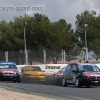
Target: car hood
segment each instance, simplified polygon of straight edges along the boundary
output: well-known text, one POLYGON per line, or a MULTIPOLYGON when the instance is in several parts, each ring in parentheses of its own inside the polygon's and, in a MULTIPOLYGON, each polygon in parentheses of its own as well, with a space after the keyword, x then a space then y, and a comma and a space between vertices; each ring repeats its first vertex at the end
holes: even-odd
POLYGON ((40 71, 24 71, 24 74, 29 75, 36 75, 34 76, 44 74, 44 72, 40 71))
POLYGON ((6 73, 7 72, 8 73, 19 72, 15 69, 0 69, 0 72, 6 73))
POLYGON ((100 72, 83 72, 84 75, 89 77, 93 76, 97 76, 100 77, 100 72))

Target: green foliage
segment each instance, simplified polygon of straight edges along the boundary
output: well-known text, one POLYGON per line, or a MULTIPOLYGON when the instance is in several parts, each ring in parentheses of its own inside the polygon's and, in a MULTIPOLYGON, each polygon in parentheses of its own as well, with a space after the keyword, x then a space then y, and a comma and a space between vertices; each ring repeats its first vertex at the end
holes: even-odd
POLYGON ((73 43, 77 43, 78 38, 77 37, 74 32, 75 31, 71 28, 71 24, 68 24, 65 19, 61 19, 58 21, 54 22, 50 22, 49 18, 46 16, 41 14, 35 13, 33 17, 31 17, 27 15, 22 16, 18 17, 14 17, 14 20, 7 23, 6 21, 2 21, 1 24, 0 28, 1 30, 1 39, 0 43, 2 44, 1 47, 2 50, 24 50, 24 29, 25 27, 26 44, 26 48, 32 50, 44 50, 42 49, 51 50, 59 50, 63 49, 68 50, 69 47, 69 50, 73 48, 74 47, 73 43), (25 22, 27 22, 27 25, 24 25, 25 22))
MULTIPOLYGON (((94 37, 92 35, 94 34, 90 33, 95 31, 92 31, 94 22, 95 22, 95 18, 96 12, 94 11, 88 12, 90 11, 85 10, 87 11, 85 11, 79 15, 79 13, 76 17, 76 20, 77 18, 75 25, 76 23, 76 34, 79 38, 80 36, 80 42, 82 47, 86 46, 85 45, 84 42, 85 44, 85 24, 87 24, 88 25, 86 29, 86 33, 87 37, 86 35, 87 39, 87 45, 88 43, 88 42, 92 40, 94 37)), ((88 44, 88 46, 89 46, 89 45, 88 44)))
POLYGON ((94 52, 95 57, 98 61, 98 57, 100 56, 100 40, 99 39, 95 39, 91 42, 89 43, 91 44, 89 44, 91 48, 94 52))
POLYGON ((71 55, 77 56, 77 54, 79 54, 81 50, 78 48, 77 44, 79 44, 78 38, 75 33, 73 29, 72 28, 71 24, 66 22, 66 20, 62 19, 57 20, 59 21, 54 22, 50 22, 49 18, 46 16, 41 14, 35 13, 33 17, 31 17, 27 15, 22 16, 18 17, 14 17, 13 21, 9 21, 8 23, 5 21, 1 21, 0 24, 1 24, 0 27, 0 50, 11 51, 16 51, 23 50, 25 49, 24 45, 24 30, 25 28, 26 45, 27 50, 43 50, 43 49, 47 50, 51 50, 52 52, 56 50, 62 50, 60 49, 66 50, 66 54, 71 55), (24 24, 25 22, 27 23, 26 25, 24 24), (75 54, 72 53, 74 52, 75 54))
POLYGON ((25 27, 26 44, 26 48, 30 50, 44 50, 42 49, 54 51, 57 50, 62 50, 60 49, 66 50, 66 55, 73 57, 73 54, 75 58, 75 56, 79 55, 82 49, 85 45, 85 30, 86 28, 86 32, 87 46, 89 51, 94 51, 97 60, 100 55, 100 16, 96 16, 96 12, 94 11, 88 12, 90 11, 85 10, 83 13, 79 14, 78 15, 77 13, 75 25, 76 23, 76 28, 75 33, 70 23, 67 23, 65 19, 59 19, 58 21, 52 22, 51 22, 47 16, 37 13, 32 17, 27 15, 16 17, 14 17, 14 19, 8 22, 7 22, 4 20, 3 19, 0 23, 0 51, 16 51, 23 50, 25 49, 24 44, 24 29, 25 27), (88 27, 83 26, 88 23, 88 27), (24 25, 25 21, 28 24, 24 25))
POLYGON ((76 17, 77 21, 76 19, 76 34, 79 38, 80 36, 80 46, 83 47, 85 46, 85 28, 86 28, 86 32, 87 46, 89 51, 93 51, 97 57, 97 59, 96 57, 97 60, 100 55, 100 39, 99 41, 100 37, 100 16, 96 16, 96 12, 94 11, 88 12, 90 11, 84 11, 83 13, 79 15, 79 13, 76 17), (87 27, 83 26, 86 24, 88 24, 88 26, 87 27))

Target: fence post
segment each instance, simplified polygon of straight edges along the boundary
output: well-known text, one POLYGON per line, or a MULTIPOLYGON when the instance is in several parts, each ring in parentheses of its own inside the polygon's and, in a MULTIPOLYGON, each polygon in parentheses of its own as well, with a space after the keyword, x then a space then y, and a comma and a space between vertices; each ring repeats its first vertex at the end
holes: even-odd
POLYGON ((6 50, 5 55, 6 62, 8 62, 8 50, 7 52, 6 50))
POLYGON ((25 54, 26 62, 26 66, 28 63, 28 52, 29 51, 25 50, 25 54))
POLYGON ((63 49, 61 49, 62 55, 62 65, 64 61, 63 57, 64 53, 63 54, 63 49))
POLYGON ((64 65, 65 63, 65 50, 63 50, 64 58, 64 65))
POLYGON ((43 51, 43 52, 44 64, 46 64, 46 52, 44 48, 43 51))

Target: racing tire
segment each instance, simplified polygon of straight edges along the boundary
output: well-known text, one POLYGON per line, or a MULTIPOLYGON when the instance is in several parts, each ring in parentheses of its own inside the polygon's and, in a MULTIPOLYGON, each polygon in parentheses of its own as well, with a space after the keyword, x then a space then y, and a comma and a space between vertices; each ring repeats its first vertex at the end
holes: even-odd
POLYGON ((62 84, 65 88, 67 86, 66 79, 64 77, 62 80, 62 84))
POLYGON ((77 87, 81 87, 80 81, 78 77, 75 82, 75 86, 77 87))
POLYGON ((17 83, 21 83, 21 78, 20 75, 17 79, 17 83))

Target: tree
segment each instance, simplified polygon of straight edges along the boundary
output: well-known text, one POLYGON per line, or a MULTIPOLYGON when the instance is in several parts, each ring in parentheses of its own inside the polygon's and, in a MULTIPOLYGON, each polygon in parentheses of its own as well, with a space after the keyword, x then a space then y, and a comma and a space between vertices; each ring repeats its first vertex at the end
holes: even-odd
POLYGON ((67 20, 61 19, 60 20, 53 23, 52 22, 53 26, 52 29, 51 42, 51 46, 52 44, 51 49, 54 50, 62 50, 60 49, 66 50, 66 54, 69 55, 71 55, 71 52, 70 51, 77 45, 78 41, 78 39, 74 32, 75 31, 71 28, 71 24, 69 24, 65 21, 67 20))
MULTIPOLYGON (((5 50, 14 51, 19 50, 17 51, 22 50, 24 50, 24 24, 25 20, 27 23, 30 19, 30 16, 24 15, 24 17, 20 16, 21 17, 14 17, 14 20, 9 22, 10 23, 7 23, 6 27, 3 28, 6 30, 5 33, 5 39, 4 40, 5 42, 2 47, 4 51, 5 50)), ((1 26, 3 26, 2 24, 1 26)))
POLYGON ((5 46, 7 46, 6 43, 6 39, 7 35, 6 34, 8 31, 8 23, 4 20, 3 19, 0 23, 0 50, 2 51, 8 48, 5 46))
POLYGON ((87 42, 87 46, 89 51, 93 51, 95 54, 96 55, 97 55, 96 59, 98 59, 98 57, 100 54, 99 50, 98 50, 100 47, 100 45, 97 44, 100 42, 99 40, 100 38, 100 16, 96 16, 96 12, 94 11, 88 12, 90 11, 84 11, 83 13, 79 15, 79 14, 75 17, 77 18, 76 23, 76 33, 79 38, 80 36, 80 46, 83 47, 85 46, 85 38, 84 40, 85 36, 85 29, 84 25, 87 24, 88 24, 88 27, 86 29, 86 34, 87 42))
MULTIPOLYGON (((85 11, 79 15, 79 13, 76 17, 76 23, 75 21, 76 27, 76 34, 80 39, 80 46, 83 47, 85 46, 85 26, 83 25, 88 24, 88 26, 86 30, 87 39, 87 43, 88 47, 89 47, 89 41, 93 40, 94 37, 92 36, 96 33, 92 33, 96 31, 92 30, 95 28, 93 28, 96 17, 94 16, 96 16, 96 12, 94 11, 88 12, 90 11, 85 10, 87 11, 85 11)), ((87 48, 89 49, 91 48, 87 48)))
POLYGON ((25 27, 26 45, 27 49, 34 50, 44 50, 42 49, 51 50, 59 50, 63 49, 67 51, 65 52, 69 52, 72 48, 73 49, 76 43, 77 46, 78 40, 78 39, 71 26, 71 24, 66 22, 66 20, 62 19, 59 20, 55 22, 50 22, 49 18, 46 16, 41 14, 36 13, 33 17, 31 17, 27 15, 16 17, 14 17, 13 21, 11 21, 7 23, 6 21, 2 21, 1 24, 0 28, 1 30, 1 38, 0 43, 2 44, 3 42, 3 45, 1 45, 2 50, 19 50, 24 50, 24 24, 26 21, 27 25, 25 27))
POLYGON ((31 27, 30 31, 31 29, 30 33, 29 38, 30 36, 29 40, 30 38, 29 43, 30 45, 31 43, 31 47, 34 51, 34 49, 38 50, 49 49, 50 47, 50 39, 49 39, 51 31, 50 28, 51 30, 51 23, 47 16, 40 14, 37 13, 33 15, 35 16, 32 18, 32 20, 33 24, 32 22, 33 28, 31 25, 31 27))

